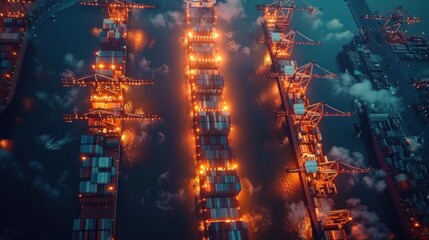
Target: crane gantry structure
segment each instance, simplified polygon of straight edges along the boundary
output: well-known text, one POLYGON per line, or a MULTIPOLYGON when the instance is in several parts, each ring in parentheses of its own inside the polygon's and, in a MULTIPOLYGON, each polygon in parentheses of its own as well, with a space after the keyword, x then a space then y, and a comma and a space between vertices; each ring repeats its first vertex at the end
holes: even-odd
POLYGON ((293 14, 297 10, 305 11, 309 13, 314 13, 318 10, 304 1, 293 0, 285 1, 279 0, 265 5, 257 5, 257 9, 261 10, 263 14, 263 21, 262 26, 265 39, 257 41, 267 46, 272 65, 267 77, 272 78, 276 80, 282 102, 282 110, 276 112, 278 117, 284 117, 289 128, 291 140, 296 154, 298 169, 287 169, 287 172, 299 174, 306 199, 310 219, 313 230, 313 238, 318 239, 347 239, 347 234, 344 227, 351 219, 350 213, 347 209, 335 210, 324 213, 321 209, 325 208, 323 199, 330 198, 337 190, 334 180, 338 174, 349 173, 367 173, 374 170, 370 168, 361 168, 337 160, 329 161, 322 151, 322 136, 318 125, 324 117, 348 117, 353 113, 341 111, 323 102, 311 104, 306 95, 309 84, 313 78, 329 79, 338 78, 338 76, 317 64, 313 61, 304 65, 299 66, 292 56, 294 45, 320 45, 322 42, 314 41, 300 34, 295 30, 290 28, 293 14), (296 40, 297 35, 305 40, 296 40))
POLYGON ((125 1, 115 1, 102 1, 81 2, 85 5, 108 7, 108 18, 104 19, 102 29, 98 37, 100 46, 96 53, 95 63, 92 67, 94 73, 81 77, 68 76, 61 81, 65 87, 88 87, 90 91, 90 110, 80 113, 64 114, 64 120, 69 123, 78 120, 88 121, 88 132, 81 137, 80 154, 81 163, 79 189, 79 200, 82 208, 80 217, 74 219, 72 239, 79 240, 83 239, 110 240, 115 238, 117 192, 118 186, 118 171, 122 154, 121 141, 125 135, 122 135, 124 120, 144 120, 155 121, 161 118, 153 114, 127 112, 124 108, 124 90, 126 85, 151 85, 154 81, 138 80, 125 76, 127 49, 127 33, 128 13, 133 8, 152 8, 152 5, 136 4, 125 1))
POLYGON ((0 4, 0 17, 14 18, 17 19, 24 18, 28 16, 28 13, 26 8, 26 4, 36 3, 38 1, 36 0, 2 0, 0 4))
POLYGON ((364 19, 373 20, 384 22, 381 27, 382 31, 386 34, 386 38, 389 42, 393 40, 401 33, 400 31, 401 27, 405 24, 409 25, 421 22, 421 19, 417 17, 413 17, 401 7, 398 7, 390 11, 384 13, 367 15, 363 16, 364 19))

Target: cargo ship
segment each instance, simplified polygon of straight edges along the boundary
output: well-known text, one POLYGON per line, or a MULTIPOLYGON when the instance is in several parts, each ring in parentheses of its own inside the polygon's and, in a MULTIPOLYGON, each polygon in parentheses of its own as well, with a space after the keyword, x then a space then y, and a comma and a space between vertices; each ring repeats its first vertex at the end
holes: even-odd
POLYGON ((0 115, 5 110, 10 103, 14 95, 19 77, 28 39, 25 33, 27 25, 26 18, 24 17, 5 17, 0 15, 0 115))
MULTIPOLYGON (((402 117, 396 113, 386 113, 387 109, 381 109, 376 106, 363 106, 362 122, 362 126, 369 126, 369 129, 362 129, 370 132, 371 141, 370 146, 374 149, 376 158, 381 167, 386 174, 386 184, 401 227, 398 232, 404 236, 398 236, 396 237, 407 239, 429 239, 429 204, 427 200, 429 199, 429 190, 426 183, 429 176, 429 164, 422 158, 422 154, 419 150, 422 146, 423 142, 421 138, 413 136, 404 127, 406 123, 402 117)), ((391 89, 392 85, 387 77, 387 70, 380 67, 381 61, 373 58, 373 54, 366 41, 362 40, 361 36, 356 36, 350 44, 346 46, 340 56, 344 65, 343 67, 358 81, 362 81, 369 80, 375 90, 391 89)), ((415 86, 419 86, 419 81, 411 81, 415 86)))
POLYGON ((186 35, 188 51, 188 80, 191 91, 191 100, 193 108, 193 127, 196 143, 196 160, 197 164, 196 193, 198 214, 201 222, 201 232, 200 239, 220 240, 249 239, 248 224, 241 219, 238 197, 242 189, 237 170, 237 163, 230 143, 229 136, 231 129, 231 117, 223 98, 223 92, 225 84, 224 78, 219 71, 219 67, 221 60, 217 42, 219 34, 216 28, 216 19, 215 0, 185 1, 186 7, 186 13, 187 31, 186 35))
MULTIPOLYGON (((96 52, 95 63, 92 67, 94 73, 78 78, 71 76, 62 80, 64 86, 69 87, 74 86, 90 88, 90 109, 84 113, 74 113, 64 115, 65 122, 70 122, 77 120, 87 121, 88 129, 87 134, 81 136, 80 147, 80 164, 78 197, 81 205, 80 217, 73 219, 72 239, 77 240, 91 239, 98 240, 110 240, 115 238, 115 228, 118 182, 118 171, 122 154, 121 141, 125 136, 122 135, 123 120, 146 120, 155 121, 159 119, 157 115, 132 113, 124 111, 124 85, 142 85, 153 84, 153 81, 137 80, 125 76, 127 43, 127 25, 130 8, 152 8, 152 5, 134 4, 126 2, 104 3, 100 6, 107 6, 109 10, 109 17, 103 20, 103 26, 98 38, 100 47, 96 52)), ((83 2, 84 5, 100 5, 93 2, 83 2)))

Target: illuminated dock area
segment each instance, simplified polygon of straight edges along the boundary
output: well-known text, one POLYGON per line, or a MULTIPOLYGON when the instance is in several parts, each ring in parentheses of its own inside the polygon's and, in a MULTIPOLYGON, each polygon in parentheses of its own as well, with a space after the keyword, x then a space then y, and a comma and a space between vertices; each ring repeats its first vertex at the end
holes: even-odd
POLYGON ((277 116, 284 119, 290 133, 289 140, 295 152, 298 168, 285 170, 291 174, 299 174, 301 185, 305 195, 309 218, 312 226, 314 239, 348 239, 345 229, 345 225, 352 220, 350 213, 347 209, 323 211, 326 207, 324 199, 330 199, 339 190, 333 180, 341 173, 366 173, 374 170, 370 168, 364 169, 336 160, 330 160, 323 154, 322 136, 319 124, 324 117, 347 117, 353 114, 341 111, 323 102, 311 104, 306 95, 309 85, 313 78, 323 78, 327 79, 338 78, 338 76, 320 66, 313 61, 301 66, 291 57, 295 45, 321 45, 320 41, 315 41, 290 28, 294 11, 305 11, 312 15, 318 10, 304 1, 287 0, 289 1, 277 1, 264 5, 258 5, 257 9, 262 12, 263 21, 262 25, 264 37, 257 42, 266 45, 272 65, 267 77, 276 80, 282 104, 282 110, 277 112, 277 116))

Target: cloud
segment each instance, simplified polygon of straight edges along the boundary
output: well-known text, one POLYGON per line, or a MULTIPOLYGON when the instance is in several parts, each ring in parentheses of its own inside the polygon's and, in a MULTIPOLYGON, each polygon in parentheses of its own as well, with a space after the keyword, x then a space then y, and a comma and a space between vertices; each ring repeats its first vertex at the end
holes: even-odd
POLYGON ((60 198, 64 194, 70 194, 71 192, 70 188, 65 184, 65 182, 68 176, 68 170, 61 173, 55 184, 51 184, 46 181, 41 174, 45 173, 45 167, 40 161, 36 161, 32 160, 27 163, 28 167, 22 163, 18 161, 14 161, 13 153, 8 150, 0 149, 0 168, 7 170, 15 174, 18 178, 32 182, 32 185, 38 189, 50 199, 56 199, 60 198))
MULTIPOLYGON (((230 22, 234 19, 240 17, 245 17, 244 9, 243 4, 241 0, 227 0, 224 2, 219 2, 216 7, 217 7, 217 13, 220 19, 224 20, 229 23, 230 22)), ((242 1, 245 2, 244 0, 242 1)))
POLYGON ((336 94, 347 94, 357 98, 365 104, 366 106, 371 108, 376 111, 393 112, 397 112, 401 111, 403 107, 402 102, 400 98, 390 93, 388 90, 384 89, 377 90, 373 88, 372 84, 369 80, 365 80, 358 82, 349 74, 343 74, 340 79, 331 81, 336 94))
POLYGON ((247 56, 249 56, 251 51, 249 47, 244 47, 241 49, 241 53, 247 56))
POLYGON ((172 202, 176 201, 180 201, 181 202, 185 200, 185 193, 183 188, 182 188, 176 193, 166 192, 163 190, 160 191, 158 195, 159 199, 159 200, 155 202, 155 206, 160 209, 163 210, 173 210, 172 203, 172 202))
POLYGON ((292 202, 292 203, 287 205, 287 212, 288 210, 287 219, 287 227, 288 231, 296 232, 300 237, 302 239, 309 239, 311 235, 311 226, 308 213, 305 205, 303 201, 300 201, 296 203, 292 202))
POLYGON ((159 27, 167 27, 172 28, 176 26, 181 26, 183 23, 183 17, 181 13, 177 11, 173 11, 169 10, 168 12, 162 13, 157 14, 154 16, 150 18, 150 21, 154 26, 159 27))
POLYGON ((155 69, 155 72, 167 74, 168 73, 170 69, 169 68, 166 64, 164 64, 159 67, 155 69))
POLYGON ((24 172, 22 167, 19 163, 19 162, 14 161, 14 157, 12 152, 9 150, 0 148, 0 168, 11 172, 17 175, 18 178, 22 179, 26 177, 26 175, 24 172))
POLYGON ((262 188, 261 184, 256 187, 253 185, 251 181, 247 178, 242 178, 241 183, 242 181, 243 189, 248 192, 251 197, 252 195, 259 192, 262 188))
POLYGON ((348 94, 349 90, 350 89, 352 85, 356 83, 356 79, 351 75, 346 73, 342 74, 341 74, 339 79, 335 79, 331 80, 331 81, 335 94, 339 95, 340 94, 348 94))
POLYGON ((312 28, 315 30, 321 28, 324 24, 324 22, 319 18, 317 18, 312 24, 312 28))
POLYGON ((249 56, 251 51, 249 47, 242 47, 242 45, 238 43, 234 40, 230 40, 227 44, 227 50, 234 53, 240 53, 244 55, 249 56))
POLYGON ((363 157, 362 153, 356 151, 354 152, 350 152, 350 150, 346 148, 342 147, 333 146, 329 153, 328 154, 332 160, 339 160, 358 167, 365 167, 366 165, 364 161, 364 157, 363 157))
POLYGON ((287 206, 288 210, 287 218, 292 224, 297 225, 306 218, 307 214, 308 216, 307 210, 305 206, 303 201, 299 201, 301 202, 295 203, 294 202, 287 206))
POLYGON ((33 182, 33 185, 44 193, 48 198, 53 199, 58 199, 62 196, 61 195, 65 193, 69 194, 71 192, 67 185, 65 183, 66 178, 67 179, 68 175, 68 171, 65 171, 60 174, 60 176, 57 181, 56 184, 53 185, 49 183, 40 176, 36 176, 33 182))
POLYGON ((61 96, 55 93, 48 94, 47 92, 36 92, 35 94, 36 98, 42 101, 47 102, 49 106, 53 109, 57 109, 59 108, 66 109, 70 107, 77 99, 78 95, 80 92, 80 90, 76 88, 71 88, 65 94, 61 96))
POLYGON ((34 180, 34 186, 39 189, 46 194, 48 198, 53 199, 57 199, 60 197, 60 193, 59 189, 54 186, 51 185, 44 180, 39 176, 37 176, 34 180))
POLYGON ((139 66, 141 70, 145 72, 150 72, 153 77, 155 73, 159 73, 166 74, 169 72, 170 68, 166 64, 162 64, 162 65, 156 68, 152 68, 151 65, 151 61, 145 58, 146 57, 141 57, 143 58, 139 61, 139 66))
MULTIPOLYGON (((142 153, 141 149, 149 142, 160 142, 162 137, 158 133, 158 128, 160 121, 155 122, 150 120, 146 120, 141 122, 129 122, 124 130, 122 134, 122 145, 124 152, 125 158, 129 164, 133 164, 137 161, 141 160, 142 153)), ((139 110, 133 111, 132 107, 129 103, 124 106, 125 111, 130 112, 134 112, 137 114, 144 114, 144 112, 139 110)))
POLYGON ((333 19, 327 23, 327 29, 330 30, 337 30, 342 29, 344 25, 341 23, 339 19, 335 18, 333 19))
POLYGON ((68 67, 72 67, 72 70, 78 72, 80 72, 84 66, 85 65, 83 60, 77 60, 74 55, 70 53, 66 53, 63 60, 66 65, 68 65, 68 67))
POLYGON ((36 161, 29 161, 28 164, 30 168, 35 170, 39 172, 45 172, 45 168, 44 167, 40 162, 36 161))
POLYGON ((351 229, 351 237, 358 240, 369 239, 377 240, 386 239, 387 235, 389 231, 385 224, 381 222, 377 214, 371 211, 369 211, 367 205, 362 205, 360 199, 352 198, 347 200, 347 204, 349 209, 351 209, 351 215, 353 219, 353 223, 351 229))
POLYGON ((329 33, 327 34, 322 38, 326 41, 332 40, 343 41, 347 41, 352 39, 354 35, 350 30, 346 30, 346 31, 335 33, 329 33))
POLYGON ((366 186, 370 188, 374 188, 377 192, 382 192, 386 189, 387 185, 385 180, 386 174, 383 170, 379 169, 380 170, 376 170, 375 172, 363 177, 362 179, 366 186))
POLYGON ((386 89, 376 90, 373 88, 372 83, 368 80, 364 80, 364 81, 357 83, 350 87, 349 94, 357 98, 362 101, 365 105, 370 107, 377 111, 381 110, 386 112, 399 112, 402 108, 401 99, 393 95, 388 91, 386 89))
POLYGON ((171 170, 170 169, 166 171, 159 176, 157 180, 158 185, 159 185, 163 182, 169 181, 170 175, 171 170))
POLYGON ((256 232, 265 231, 272 223, 272 219, 271 221, 272 216, 271 212, 269 209, 262 207, 256 206, 256 207, 252 209, 249 213, 243 215, 243 220, 248 222, 250 226, 251 231, 256 232))
POLYGON ((238 43, 234 40, 232 40, 228 42, 227 45, 227 50, 233 52, 238 52, 240 50, 241 44, 238 43))
POLYGON ((151 61, 148 60, 144 57, 143 56, 139 63, 139 67, 144 71, 150 71, 151 69, 150 67, 151 61))
POLYGON ((225 35, 227 38, 232 38, 234 36, 233 32, 226 32, 225 35))

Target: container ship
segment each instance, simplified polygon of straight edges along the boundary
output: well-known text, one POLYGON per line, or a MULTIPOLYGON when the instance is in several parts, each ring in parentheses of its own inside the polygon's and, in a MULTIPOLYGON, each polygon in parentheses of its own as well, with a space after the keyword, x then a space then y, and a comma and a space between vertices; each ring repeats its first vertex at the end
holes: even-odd
POLYGON ((5 110, 10 103, 14 95, 19 77, 28 39, 26 34, 27 26, 27 14, 24 3, 33 3, 36 1, 18 1, 20 0, 11 2, 7 1, 2 1, 2 5, 0 7, 0 115, 5 110))
POLYGON ((78 78, 70 77, 63 79, 63 85, 67 87, 73 86, 90 87, 90 110, 84 113, 65 114, 64 118, 67 123, 76 120, 87 120, 88 129, 87 134, 81 136, 80 145, 80 166, 78 195, 81 206, 81 216, 73 220, 72 239, 77 240, 93 239, 98 240, 110 240, 115 238, 115 226, 118 183, 118 171, 122 153, 121 144, 123 120, 145 120, 156 121, 160 117, 149 114, 137 114, 124 111, 124 85, 142 85, 153 84, 153 81, 136 80, 125 76, 127 43, 127 29, 128 15, 130 8, 152 8, 152 5, 135 4, 126 2, 121 3, 117 2, 111 3, 83 2, 84 5, 99 5, 108 7, 109 17, 103 20, 102 30, 98 37, 100 47, 96 52, 95 63, 92 67, 94 72, 89 75, 78 78))
POLYGON ((217 40, 219 35, 216 29, 216 23, 215 0, 185 1, 186 9, 188 60, 188 79, 191 90, 191 100, 193 108, 193 127, 196 143, 197 181, 197 207, 201 224, 201 239, 220 240, 249 239, 248 224, 241 219, 238 197, 242 189, 237 170, 237 164, 228 138, 231 130, 231 120, 230 113, 223 99, 223 91, 225 84, 224 78, 219 71, 219 67, 221 60, 218 49, 217 40))
MULTIPOLYGON (((407 124, 399 114, 387 114, 384 109, 374 109, 371 107, 366 107, 367 114, 362 114, 363 126, 369 126, 369 130, 371 138, 371 147, 374 149, 376 158, 381 167, 386 174, 386 179, 387 187, 401 227, 399 232, 407 239, 429 239, 429 191, 426 180, 429 176, 429 165, 426 161, 422 159, 422 154, 419 150, 422 146, 423 142, 420 137, 412 136, 404 126, 407 124)), ((386 70, 381 67, 382 62, 378 59, 372 57, 373 54, 368 45, 361 35, 354 38, 339 56, 344 64, 344 68, 359 81, 369 80, 375 90, 391 89, 392 85, 388 79, 386 70)), ((419 82, 412 82, 416 86, 419 82)))

